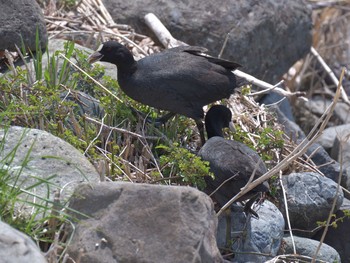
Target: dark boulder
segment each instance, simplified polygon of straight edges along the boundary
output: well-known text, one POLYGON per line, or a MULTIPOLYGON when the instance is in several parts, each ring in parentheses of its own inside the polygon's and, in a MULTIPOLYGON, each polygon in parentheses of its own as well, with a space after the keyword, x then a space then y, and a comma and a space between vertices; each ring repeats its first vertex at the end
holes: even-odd
POLYGON ((45 49, 48 41, 45 20, 42 11, 38 4, 35 0, 13 0, 11 1, 0 1, 0 50, 6 49, 12 51, 16 51, 15 45, 21 48, 23 43, 28 50, 35 52, 36 48, 36 34, 38 31, 41 49, 45 49))

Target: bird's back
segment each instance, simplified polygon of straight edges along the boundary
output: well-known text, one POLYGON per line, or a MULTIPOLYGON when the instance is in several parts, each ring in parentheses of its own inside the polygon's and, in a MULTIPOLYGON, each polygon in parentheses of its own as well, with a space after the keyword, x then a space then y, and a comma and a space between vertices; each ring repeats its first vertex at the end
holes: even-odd
MULTIPOLYGON (((209 161, 211 170, 215 176, 214 180, 208 177, 206 180, 207 185, 206 192, 209 194, 215 190, 225 181, 231 178, 233 178, 226 183, 214 194, 214 198, 222 205, 228 201, 241 190, 241 188, 245 186, 249 180, 251 175, 255 172, 254 180, 261 176, 267 171, 266 167, 258 154, 247 146, 239 142, 225 139, 221 137, 211 137, 205 144, 198 153, 204 160, 209 161)), ((267 192, 269 189, 268 183, 266 182, 258 186, 242 197, 239 201, 242 201, 250 198, 254 194, 258 192, 267 192)))

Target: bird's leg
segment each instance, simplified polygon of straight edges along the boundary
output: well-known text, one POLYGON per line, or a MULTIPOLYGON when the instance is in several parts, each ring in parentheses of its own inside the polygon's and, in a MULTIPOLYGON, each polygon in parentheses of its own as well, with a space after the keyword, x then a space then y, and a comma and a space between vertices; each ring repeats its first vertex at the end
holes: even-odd
POLYGON ((141 115, 141 118, 145 119, 146 118, 146 114, 142 112, 141 112, 133 107, 129 106, 129 108, 136 117, 140 117, 141 115))
POLYGON ((160 126, 165 124, 169 119, 176 115, 175 113, 170 112, 161 117, 155 119, 150 117, 147 117, 146 120, 148 123, 152 123, 153 124, 157 127, 161 127, 160 126))
POLYGON ((231 209, 230 207, 225 210, 226 227, 226 247, 229 248, 230 248, 232 240, 231 231, 231 226, 232 222, 231 221, 231 209))
POLYGON ((147 123, 149 123, 153 124, 157 127, 158 127, 164 124, 171 118, 177 114, 170 112, 161 117, 155 119, 148 116, 147 117, 145 113, 139 111, 136 109, 132 107, 130 107, 131 111, 137 116, 141 116, 142 118, 146 119, 147 123))
POLYGON ((157 118, 154 120, 156 124, 160 123, 161 124, 165 124, 168 120, 176 115, 175 113, 171 112, 168 113, 161 117, 157 118))
POLYGON ((195 121, 200 134, 200 136, 202 147, 205 143, 204 128, 204 127, 203 123, 201 119, 196 119, 195 121))
POLYGON ((258 219, 259 217, 258 215, 251 207, 256 200, 257 200, 259 193, 257 193, 247 202, 246 203, 244 207, 244 211, 247 215, 250 214, 254 216, 254 217, 258 219))

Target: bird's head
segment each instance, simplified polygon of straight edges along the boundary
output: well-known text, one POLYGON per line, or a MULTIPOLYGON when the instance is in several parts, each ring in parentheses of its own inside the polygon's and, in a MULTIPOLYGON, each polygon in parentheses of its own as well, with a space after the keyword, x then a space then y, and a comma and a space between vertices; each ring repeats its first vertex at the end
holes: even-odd
POLYGON ((114 64, 119 67, 120 66, 127 64, 133 63, 134 61, 133 57, 130 51, 123 45, 115 41, 107 41, 99 46, 99 48, 92 54, 88 57, 88 62, 91 63, 98 61, 108 62, 114 64))
POLYGON ((205 126, 207 131, 208 139, 212 137, 217 136, 223 137, 223 134, 222 129, 225 128, 229 128, 234 131, 232 120, 232 114, 230 109, 225 106, 221 105, 213 105, 209 110, 206 115, 205 118, 205 126))

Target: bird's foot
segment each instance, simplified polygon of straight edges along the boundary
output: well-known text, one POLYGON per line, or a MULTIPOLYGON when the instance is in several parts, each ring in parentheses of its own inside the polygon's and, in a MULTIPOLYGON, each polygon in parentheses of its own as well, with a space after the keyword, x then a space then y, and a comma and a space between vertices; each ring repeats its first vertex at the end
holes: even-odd
POLYGON ((250 214, 254 217, 254 218, 259 219, 259 216, 258 215, 252 208, 253 203, 257 200, 259 194, 254 195, 250 200, 249 199, 246 203, 244 207, 244 211, 247 216, 250 214))

